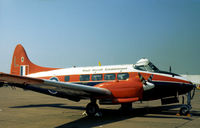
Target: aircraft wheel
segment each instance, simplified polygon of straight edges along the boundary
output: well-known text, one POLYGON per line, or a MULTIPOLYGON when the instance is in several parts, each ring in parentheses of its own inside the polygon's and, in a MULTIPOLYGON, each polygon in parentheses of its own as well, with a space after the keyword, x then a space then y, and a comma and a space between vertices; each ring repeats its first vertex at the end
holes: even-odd
POLYGON ((86 112, 88 116, 95 116, 95 114, 99 112, 99 108, 97 104, 95 103, 89 103, 86 107, 86 112))
POLYGON ((185 106, 181 108, 180 111, 180 115, 185 115, 185 117, 188 113, 189 115, 189 107, 185 106))

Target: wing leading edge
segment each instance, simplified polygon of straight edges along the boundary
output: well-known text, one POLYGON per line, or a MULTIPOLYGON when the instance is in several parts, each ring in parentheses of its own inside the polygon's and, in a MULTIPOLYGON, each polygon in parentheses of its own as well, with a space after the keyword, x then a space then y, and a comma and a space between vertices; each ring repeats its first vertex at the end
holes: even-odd
POLYGON ((53 95, 58 97, 67 98, 71 100, 79 101, 81 99, 87 98, 94 97, 111 96, 112 95, 110 91, 104 88, 93 87, 80 84, 77 84, 66 82, 55 81, 29 77, 14 75, 4 73, 0 73, 0 83, 4 83, 12 86, 12 85, 17 87, 34 91, 47 94, 49 95, 53 95))

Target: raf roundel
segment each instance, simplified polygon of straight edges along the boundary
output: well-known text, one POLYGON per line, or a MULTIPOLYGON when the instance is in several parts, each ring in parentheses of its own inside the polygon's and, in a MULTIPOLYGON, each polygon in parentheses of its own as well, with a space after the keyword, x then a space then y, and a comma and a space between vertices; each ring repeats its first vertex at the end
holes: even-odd
POLYGON ((57 77, 54 77, 50 78, 50 80, 55 81, 59 81, 57 77))
POLYGON ((24 60, 24 57, 21 57, 21 61, 23 64, 24 60))
MULTIPOLYGON (((48 89, 48 91, 49 93, 54 95, 58 93, 57 91, 52 90, 48 89)), ((50 80, 55 81, 59 81, 57 77, 54 77, 50 78, 50 80)))

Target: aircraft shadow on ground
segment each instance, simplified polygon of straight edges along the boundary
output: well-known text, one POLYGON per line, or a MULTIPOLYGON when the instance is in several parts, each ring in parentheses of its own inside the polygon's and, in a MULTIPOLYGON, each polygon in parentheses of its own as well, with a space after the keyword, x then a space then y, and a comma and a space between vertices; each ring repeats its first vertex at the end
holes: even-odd
MULTIPOLYGON (((67 123, 57 127, 55 128, 87 128, 96 127, 107 124, 115 122, 122 121, 128 119, 137 117, 152 118, 163 118, 170 119, 168 118, 175 119, 182 119, 189 120, 191 121, 192 119, 188 117, 176 116, 177 112, 177 110, 162 111, 161 108, 156 107, 154 108, 142 108, 134 109, 130 112, 125 114, 124 113, 117 110, 103 109, 101 110, 103 115, 102 117, 84 117, 74 121, 70 122, 67 123)), ((200 110, 197 115, 200 116, 200 110)))
POLYGON ((85 110, 85 107, 77 106, 66 106, 66 104, 32 104, 34 105, 30 105, 18 106, 14 106, 9 108, 35 108, 39 107, 37 108, 46 107, 52 107, 59 108, 70 109, 81 110, 85 110))
MULTIPOLYGON (((125 113, 119 110, 113 109, 101 109, 101 111, 103 115, 102 117, 86 117, 88 116, 82 117, 80 114, 80 119, 71 122, 67 122, 67 123, 60 126, 55 127, 58 128, 66 128, 68 127, 73 128, 77 128, 81 127, 81 128, 85 127, 89 128, 91 127, 95 127, 111 123, 137 117, 152 118, 172 118, 179 119, 192 120, 192 119, 188 117, 176 116, 176 115, 178 111, 176 110, 169 110, 167 106, 163 107, 162 106, 160 107, 154 107, 136 108, 134 109, 130 112, 129 113, 125 113)), ((38 104, 34 105, 16 106, 9 108, 21 108, 48 107, 52 107, 68 109, 85 110, 85 107, 77 106, 66 106, 66 104, 38 104)), ((200 111, 196 111, 192 110, 191 113, 194 116, 200 116, 200 111)))

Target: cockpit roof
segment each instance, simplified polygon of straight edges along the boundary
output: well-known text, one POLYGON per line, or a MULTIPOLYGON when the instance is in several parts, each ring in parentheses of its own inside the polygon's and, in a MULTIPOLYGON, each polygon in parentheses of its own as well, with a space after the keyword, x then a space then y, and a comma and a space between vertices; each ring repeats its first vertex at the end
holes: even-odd
POLYGON ((148 65, 150 61, 148 59, 144 58, 143 58, 138 61, 137 62, 135 65, 136 66, 148 65))

